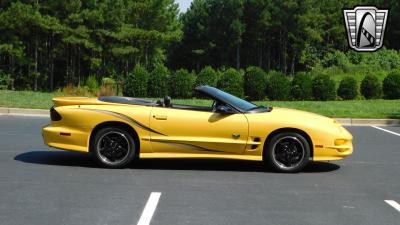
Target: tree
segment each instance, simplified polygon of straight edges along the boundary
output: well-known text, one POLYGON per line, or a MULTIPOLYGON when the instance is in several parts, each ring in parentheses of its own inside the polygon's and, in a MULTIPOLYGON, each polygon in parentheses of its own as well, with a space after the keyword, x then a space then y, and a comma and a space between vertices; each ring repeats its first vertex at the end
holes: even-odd
POLYGON ((346 77, 340 82, 339 87, 337 93, 340 98, 347 100, 351 100, 356 98, 358 93, 358 86, 357 82, 354 78, 349 76, 350 77, 346 77))
POLYGON ((335 100, 336 96, 335 88, 335 84, 334 82, 329 76, 321 74, 314 77, 312 83, 313 87, 312 88, 314 99, 322 101, 333 100, 335 100))
POLYGON ((244 12, 245 0, 233 0, 229 1, 221 0, 194 0, 189 10, 181 18, 183 25, 183 35, 182 42, 171 51, 174 55, 170 55, 169 65, 174 68, 178 68, 177 65, 190 69, 199 69, 207 65, 214 67, 218 67, 224 65, 231 67, 241 66, 240 60, 241 50, 242 36, 245 30, 245 25, 242 21, 242 17, 244 12))
POLYGON ((72 0, 68 1, 33 1, 23 0, 21 1, 1 1, 0 6, 0 30, 3 34, 0 38, 0 64, 6 66, 7 73, 12 74, 17 89, 48 89, 53 90, 55 86, 63 86, 67 84, 73 84, 77 85, 85 81, 88 76, 94 74, 98 79, 104 76, 112 77, 119 81, 126 77, 133 67, 139 63, 149 68, 166 60, 166 50, 170 45, 179 41, 181 36, 181 24, 178 19, 178 6, 173 0, 115 0, 93 1, 72 0))
POLYGON ((387 75, 383 81, 383 88, 382 86, 384 97, 387 99, 400 99, 400 70, 395 70, 393 71, 387 75))
MULTIPOLYGON (((173 69, 182 67, 199 70, 206 65, 210 65, 215 68, 226 67, 246 68, 251 65, 256 65, 265 70, 273 69, 293 76, 297 71, 310 70, 319 64, 320 60, 328 53, 336 50, 341 51, 348 51, 348 44, 345 35, 345 27, 343 23, 342 9, 353 7, 361 3, 370 4, 371 1, 340 0, 336 1, 298 0, 286 0, 282 1, 274 0, 234 0, 230 1, 218 0, 194 0, 186 13, 182 15, 181 19, 183 26, 183 37, 181 42, 175 45, 170 52, 168 63, 173 69)), ((397 7, 398 3, 390 2, 397 7)))
POLYGON ((125 96, 138 97, 146 97, 147 95, 148 83, 149 78, 149 74, 145 67, 140 64, 137 64, 134 68, 128 75, 125 80, 124 84, 123 93, 125 96))
POLYGON ((263 100, 265 96, 266 82, 266 74, 262 69, 258 67, 251 66, 246 69, 246 71, 244 77, 244 93, 246 97, 252 100, 263 100))
POLYGON ((168 81, 170 76, 170 71, 164 65, 160 64, 157 64, 151 73, 148 82, 148 95, 151 97, 163 97, 167 95, 168 95, 169 89, 169 85, 168 81))
POLYGON ((179 98, 187 98, 191 97, 196 79, 196 76, 185 69, 181 69, 176 71, 176 72, 171 74, 170 85, 170 92, 172 97, 179 98))
POLYGON ((377 77, 371 74, 367 74, 362 81, 360 87, 360 91, 363 96, 367 99, 375 99, 380 97, 382 92, 381 82, 379 81, 377 77))
POLYGON ((312 78, 310 74, 308 73, 298 73, 293 79, 291 83, 291 95, 293 99, 298 100, 311 100, 312 98, 312 78))
POLYGON ((283 74, 278 72, 271 71, 268 77, 267 82, 267 86, 266 91, 267 95, 270 100, 277 100, 281 101, 284 100, 288 100, 290 96, 290 82, 287 77, 283 74))
POLYGON ((218 78, 219 80, 218 74, 212 67, 208 66, 207 66, 200 71, 197 76, 196 85, 204 85, 217 86, 218 78))
POLYGON ((222 76, 218 82, 218 88, 219 88, 231 94, 240 97, 244 96, 243 95, 243 77, 242 73, 232 68, 230 68, 223 72, 222 76))

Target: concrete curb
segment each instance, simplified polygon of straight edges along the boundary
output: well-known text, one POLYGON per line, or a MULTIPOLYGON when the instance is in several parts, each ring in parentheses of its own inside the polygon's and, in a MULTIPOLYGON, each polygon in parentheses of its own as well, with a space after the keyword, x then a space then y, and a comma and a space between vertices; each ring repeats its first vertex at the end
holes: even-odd
POLYGON ((35 109, 31 109, 13 108, 8 108, 0 107, 0 115, 7 115, 26 116, 33 116, 48 117, 49 115, 49 110, 35 109))
MULTIPOLYGON (((336 120, 340 123, 345 126, 374 126, 372 125, 379 126, 400 126, 400 119, 369 119, 349 118, 336 118, 336 120)), ((27 116, 39 116, 48 117, 49 115, 49 110, 35 109, 10 108, 0 107, 0 115, 6 115, 27 116)))
POLYGON ((336 122, 337 121, 343 125, 348 126, 400 126, 400 119, 369 119, 351 118, 336 118, 336 122))

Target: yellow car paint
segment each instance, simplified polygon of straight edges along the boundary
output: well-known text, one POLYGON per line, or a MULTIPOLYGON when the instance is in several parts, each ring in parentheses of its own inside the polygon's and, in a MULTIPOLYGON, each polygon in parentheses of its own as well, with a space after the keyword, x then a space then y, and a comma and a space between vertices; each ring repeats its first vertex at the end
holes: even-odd
POLYGON ((90 139, 93 135, 95 128, 107 123, 117 123, 125 125, 135 131, 138 137, 140 147, 139 158, 215 158, 253 160, 262 160, 265 141, 275 132, 285 129, 295 129, 307 135, 312 143, 311 150, 312 160, 316 161, 333 160, 339 160, 352 154, 353 150, 352 141, 352 135, 335 120, 315 114, 292 109, 274 108, 271 112, 259 113, 248 113, 222 114, 214 112, 199 111, 152 106, 136 105, 104 102, 94 98, 66 97, 53 98, 56 111, 63 117, 60 121, 52 121, 50 125, 44 127, 42 131, 44 142, 49 146, 61 149, 83 152, 89 152, 90 139))

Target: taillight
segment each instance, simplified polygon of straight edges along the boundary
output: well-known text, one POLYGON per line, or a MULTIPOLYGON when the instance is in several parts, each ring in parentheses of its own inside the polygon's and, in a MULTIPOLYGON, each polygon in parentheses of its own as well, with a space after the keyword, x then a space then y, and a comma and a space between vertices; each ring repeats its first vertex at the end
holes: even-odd
POLYGON ((60 114, 55 110, 54 105, 52 108, 51 106, 50 113, 50 117, 52 121, 60 121, 62 118, 60 114))

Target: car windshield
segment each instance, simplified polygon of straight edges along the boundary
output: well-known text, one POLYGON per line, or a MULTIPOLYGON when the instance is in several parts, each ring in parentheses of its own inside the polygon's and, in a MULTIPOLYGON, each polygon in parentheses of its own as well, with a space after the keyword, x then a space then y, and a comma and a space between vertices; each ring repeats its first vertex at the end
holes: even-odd
POLYGON ((215 88, 213 88, 214 93, 212 94, 216 95, 214 96, 230 104, 234 107, 239 109, 243 111, 248 111, 253 109, 258 108, 258 106, 250 102, 244 100, 235 96, 220 90, 215 88))

